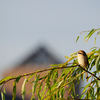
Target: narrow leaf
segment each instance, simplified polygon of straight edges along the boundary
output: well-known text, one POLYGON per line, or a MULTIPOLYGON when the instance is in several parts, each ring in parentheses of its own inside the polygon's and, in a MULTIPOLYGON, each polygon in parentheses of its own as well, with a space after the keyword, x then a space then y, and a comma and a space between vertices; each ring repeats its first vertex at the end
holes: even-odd
POLYGON ((15 100, 16 98, 16 81, 14 81, 13 84, 13 96, 12 100, 15 100))
POLYGON ((94 44, 96 45, 96 38, 95 36, 94 44))
POLYGON ((99 32, 98 30, 97 35, 100 36, 100 31, 99 32))
POLYGON ((6 89, 4 88, 3 92, 6 94, 6 89))
POLYGON ((86 36, 87 40, 87 42, 89 38, 97 31, 99 30, 97 29, 92 29, 88 35, 86 36))
POLYGON ((39 80, 40 74, 37 76, 36 75, 36 79, 34 81, 32 88, 32 95, 31 100, 34 100, 35 96, 34 98, 34 95, 36 88, 38 80, 39 80))
POLYGON ((97 99, 99 100, 100 98, 100 87, 98 88, 97 89, 97 94, 96 92, 97 96, 97 99))
POLYGON ((100 55, 99 55, 96 60, 95 64, 97 72, 98 71, 100 71, 100 55))
POLYGON ((32 74, 32 76, 31 74, 27 80, 27 82, 33 77, 35 73, 32 74))
POLYGON ((86 38, 90 38, 93 33, 94 33, 94 29, 92 29, 85 38, 86 40, 86 38))
POLYGON ((40 73, 36 78, 33 84, 32 91, 32 96, 35 92, 37 83, 39 79, 40 75, 40 73))
POLYGON ((17 84, 18 83, 21 77, 21 75, 19 75, 16 79, 17 84))
POLYGON ((77 52, 75 52, 70 55, 72 56, 76 56, 77 54, 77 52))
POLYGON ((96 80, 94 80, 88 84, 84 87, 83 93, 88 89, 90 85, 93 85, 91 84, 96 82, 96 80))
POLYGON ((52 64, 49 66, 59 66, 59 64, 52 64))
POLYGON ((64 80, 63 80, 59 82, 56 88, 59 88, 61 84, 62 84, 64 80))
POLYGON ((27 79, 26 77, 22 85, 22 90, 21 91, 22 95, 22 99, 24 100, 25 98, 25 86, 27 79))
POLYGON ((64 94, 64 86, 61 90, 61 98, 63 98, 64 94))
POLYGON ((1 81, 0 79, 0 85, 1 85, 7 80, 12 79, 17 77, 14 76, 9 76, 5 78, 4 77, 1 81))
POLYGON ((86 34, 88 33, 85 33, 84 38, 84 42, 85 44, 86 34))
POLYGON ((77 42, 80 36, 78 36, 76 40, 76 42, 77 42))
POLYGON ((69 59, 71 57, 65 56, 66 59, 69 59))
POLYGON ((99 48, 97 47, 92 47, 90 50, 99 48))
POLYGON ((1 96, 2 100, 5 100, 5 96, 3 91, 1 91, 1 96))

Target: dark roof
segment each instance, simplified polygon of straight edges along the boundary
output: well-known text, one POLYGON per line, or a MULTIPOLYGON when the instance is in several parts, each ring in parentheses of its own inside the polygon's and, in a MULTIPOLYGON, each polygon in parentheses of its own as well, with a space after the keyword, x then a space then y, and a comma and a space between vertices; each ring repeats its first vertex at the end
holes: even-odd
POLYGON ((48 63, 55 64, 53 63, 57 64, 62 62, 59 60, 58 61, 58 57, 57 59, 53 54, 49 53, 49 52, 45 47, 41 47, 37 49, 36 52, 31 53, 27 58, 26 56, 26 58, 21 64, 21 65, 28 64, 33 64, 31 63, 39 64, 48 63))

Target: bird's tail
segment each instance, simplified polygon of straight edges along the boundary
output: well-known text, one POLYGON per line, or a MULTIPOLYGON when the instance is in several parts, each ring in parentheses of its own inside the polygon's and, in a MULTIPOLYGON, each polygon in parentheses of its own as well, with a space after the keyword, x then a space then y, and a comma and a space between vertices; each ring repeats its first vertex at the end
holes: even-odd
POLYGON ((88 73, 86 71, 85 73, 85 77, 87 80, 88 76, 88 73))
MULTIPOLYGON (((85 72, 85 77, 87 80, 88 82, 88 74, 89 73, 85 72)), ((85 68, 86 70, 88 69, 86 68, 85 68)))

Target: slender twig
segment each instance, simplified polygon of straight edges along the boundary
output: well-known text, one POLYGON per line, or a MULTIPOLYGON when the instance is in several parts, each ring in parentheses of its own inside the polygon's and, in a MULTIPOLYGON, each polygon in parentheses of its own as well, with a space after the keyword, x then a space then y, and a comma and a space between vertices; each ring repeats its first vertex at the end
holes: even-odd
POLYGON ((78 66, 85 71, 93 76, 97 79, 100 80, 100 78, 98 77, 94 74, 90 72, 84 68, 79 65, 78 66))

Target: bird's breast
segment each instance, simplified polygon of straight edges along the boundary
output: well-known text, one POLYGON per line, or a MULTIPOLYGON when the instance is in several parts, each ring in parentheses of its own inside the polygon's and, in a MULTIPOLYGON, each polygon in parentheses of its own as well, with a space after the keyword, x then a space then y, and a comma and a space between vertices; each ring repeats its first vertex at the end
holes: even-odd
POLYGON ((86 60, 87 61, 85 56, 78 56, 78 62, 82 67, 86 67, 86 62, 87 64, 86 60))

